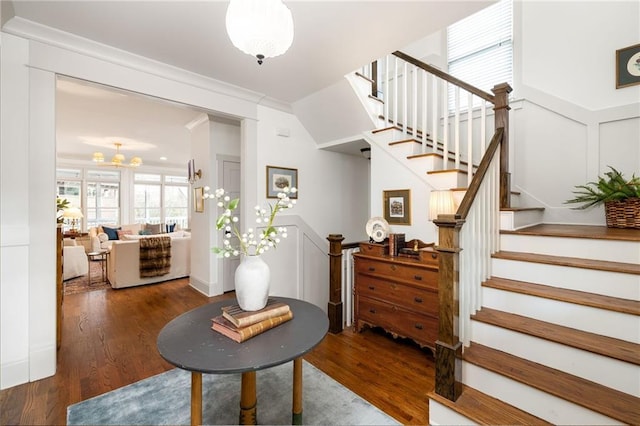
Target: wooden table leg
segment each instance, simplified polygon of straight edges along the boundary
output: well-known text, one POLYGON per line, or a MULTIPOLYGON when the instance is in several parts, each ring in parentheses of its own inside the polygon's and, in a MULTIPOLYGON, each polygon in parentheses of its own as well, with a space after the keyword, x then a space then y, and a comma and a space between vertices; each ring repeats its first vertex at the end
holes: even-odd
POLYGON ((191 425, 202 425, 202 373, 198 372, 192 372, 191 379, 191 425))
POLYGON ((256 385, 256 372, 254 371, 242 373, 241 382, 241 390, 240 407, 239 424, 244 425, 248 424, 253 425, 257 424, 257 408, 256 385))
POLYGON ((302 358, 296 358, 293 362, 293 396, 292 419, 292 425, 302 425, 303 400, 302 389, 302 358))

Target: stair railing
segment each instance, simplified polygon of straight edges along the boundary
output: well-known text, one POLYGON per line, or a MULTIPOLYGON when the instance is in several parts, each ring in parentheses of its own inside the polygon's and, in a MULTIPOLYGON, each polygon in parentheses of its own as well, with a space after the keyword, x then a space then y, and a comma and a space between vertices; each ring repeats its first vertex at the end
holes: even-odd
MULTIPOLYGON (((436 153, 442 155, 441 170, 465 170, 463 163, 467 163, 467 186, 471 182, 476 169, 472 166, 479 163, 486 149, 487 141, 499 126, 505 128, 505 143, 503 149, 501 172, 501 180, 508 186, 508 94, 512 89, 506 84, 495 86, 492 90, 494 94, 488 93, 400 51, 396 51, 361 70, 370 78, 375 77, 376 93, 384 102, 383 117, 384 126, 392 126, 400 129, 406 139, 411 138, 421 143, 421 153, 436 153), (495 112, 491 120, 491 108, 495 112)), ((504 189, 504 198, 501 194, 502 207, 509 207, 508 189, 504 189)))
POLYGON ((505 134, 504 128, 498 128, 491 141, 474 177, 456 213, 447 215, 440 214, 434 222, 438 227, 439 241, 436 250, 440 253, 439 274, 439 331, 436 346, 436 378, 435 393, 455 402, 461 392, 461 379, 462 371, 461 362, 463 347, 469 345, 471 336, 471 317, 481 306, 481 285, 491 274, 491 255, 498 250, 499 239, 499 201, 501 150, 505 134))

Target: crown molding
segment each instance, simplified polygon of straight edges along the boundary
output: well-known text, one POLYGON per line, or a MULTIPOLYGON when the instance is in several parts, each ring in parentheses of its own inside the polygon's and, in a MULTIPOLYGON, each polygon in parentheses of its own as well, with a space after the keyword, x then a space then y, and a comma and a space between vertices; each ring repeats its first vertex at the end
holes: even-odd
POLYGON ((13 17, 2 27, 2 31, 20 37, 87 56, 161 77, 185 83, 213 92, 288 112, 292 111, 290 104, 270 98, 261 93, 237 86, 142 56, 63 31, 56 29, 19 17, 13 17))

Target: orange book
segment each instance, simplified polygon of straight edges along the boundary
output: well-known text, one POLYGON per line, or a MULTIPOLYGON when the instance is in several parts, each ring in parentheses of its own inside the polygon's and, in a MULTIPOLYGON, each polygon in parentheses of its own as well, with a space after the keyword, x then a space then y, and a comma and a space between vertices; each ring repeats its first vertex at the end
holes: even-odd
POLYGON ((279 302, 274 299, 268 299, 266 306, 262 309, 257 311, 246 311, 240 308, 238 304, 222 307, 223 316, 237 327, 240 328, 254 324, 269 318, 276 317, 284 314, 290 310, 289 306, 283 302, 279 302))
POLYGON ((221 315, 212 319, 213 324, 212 329, 226 336, 239 343, 243 342, 253 337, 279 325, 292 319, 293 315, 289 309, 286 313, 276 317, 269 318, 248 326, 240 328, 237 327, 223 316, 221 315))

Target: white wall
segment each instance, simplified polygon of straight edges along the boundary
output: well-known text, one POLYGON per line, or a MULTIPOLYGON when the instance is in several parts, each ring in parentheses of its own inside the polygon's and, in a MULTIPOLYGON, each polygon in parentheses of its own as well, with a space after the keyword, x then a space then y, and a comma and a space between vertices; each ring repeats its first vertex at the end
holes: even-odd
POLYGON ((368 160, 362 157, 341 154, 317 149, 315 142, 297 118, 292 114, 260 106, 258 110, 258 161, 256 179, 259 203, 266 203, 266 165, 298 169, 299 190, 297 206, 289 213, 302 216, 315 232, 324 237, 335 233, 344 234, 346 241, 359 241, 365 238, 364 226, 368 218, 368 160), (290 137, 277 136, 277 129, 289 129, 290 137))
POLYGON ((638 18, 640 14, 640 1, 553 2, 517 1, 515 11, 514 95, 523 101, 516 104, 512 116, 511 148, 513 188, 522 192, 525 204, 545 206, 545 222, 604 224, 603 206, 585 211, 571 210, 563 201, 573 197, 574 186, 595 180, 611 165, 622 171, 627 176, 640 172, 640 86, 615 89, 615 50, 639 43, 640 37, 638 18))

